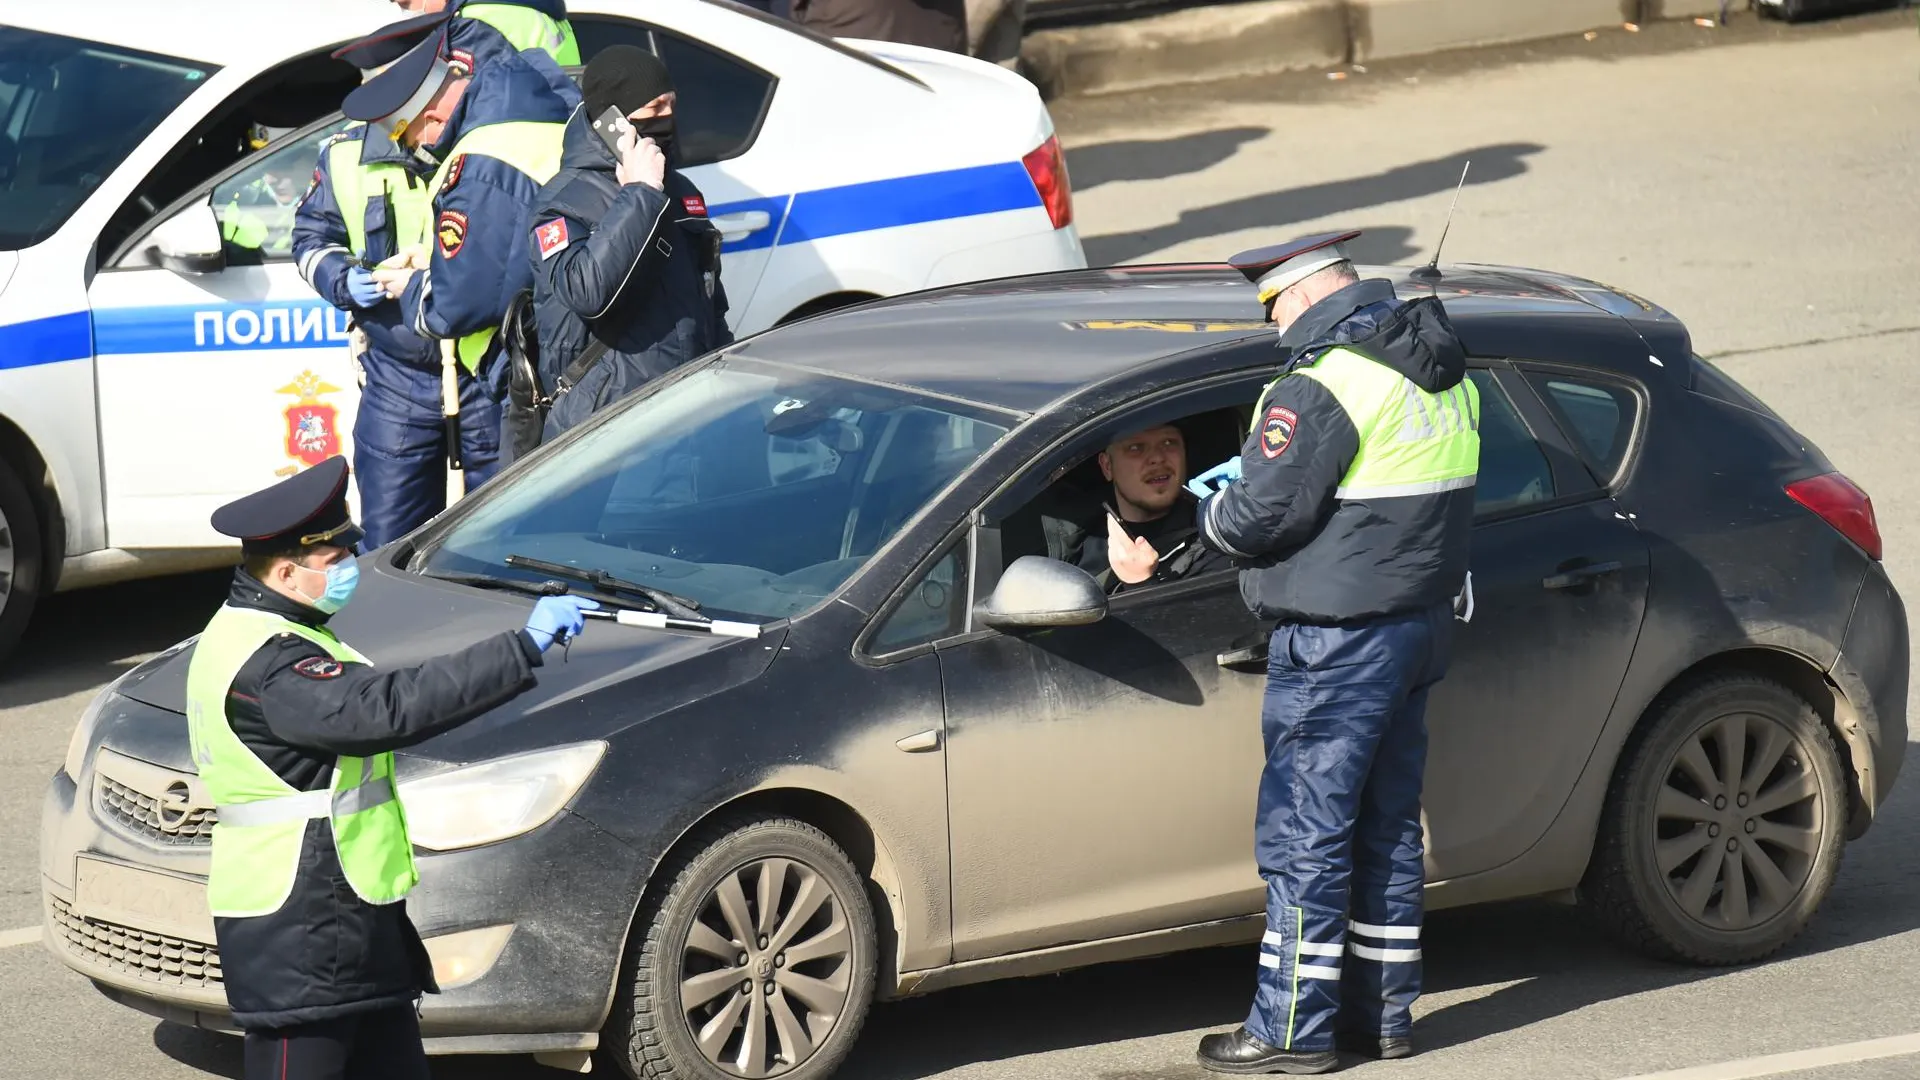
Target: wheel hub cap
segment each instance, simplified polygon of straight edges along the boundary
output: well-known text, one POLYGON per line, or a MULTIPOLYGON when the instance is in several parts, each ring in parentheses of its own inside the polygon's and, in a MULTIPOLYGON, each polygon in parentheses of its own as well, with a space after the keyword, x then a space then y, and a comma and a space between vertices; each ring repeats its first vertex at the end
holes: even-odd
POLYGON ((1808 881, 1821 843, 1826 813, 1817 779, 1796 736, 1773 718, 1752 714, 1733 714, 1710 721, 1683 742, 1670 761, 1658 797, 1655 825, 1655 858, 1668 896, 1686 916, 1714 929, 1734 931, 1755 927, 1786 910, 1808 881))
POLYGON ((706 898, 684 945, 680 1005, 691 1036, 709 1061, 731 1075, 750 1078, 779 1076, 806 1062, 831 1033, 847 1006, 853 969, 852 936, 842 902, 825 879, 804 863, 771 857, 751 862, 727 875, 706 898))

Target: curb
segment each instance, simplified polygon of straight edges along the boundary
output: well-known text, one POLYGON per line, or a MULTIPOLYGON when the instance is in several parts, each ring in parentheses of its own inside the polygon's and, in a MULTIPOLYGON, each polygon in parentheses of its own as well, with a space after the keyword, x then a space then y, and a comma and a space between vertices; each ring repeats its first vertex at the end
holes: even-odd
POLYGON ((1641 21, 1716 15, 1720 0, 1236 0, 1131 20, 1038 31, 1025 36, 1018 66, 1049 101, 1066 95, 1092 95, 1244 76, 1272 74, 1476 47, 1529 41, 1641 21))

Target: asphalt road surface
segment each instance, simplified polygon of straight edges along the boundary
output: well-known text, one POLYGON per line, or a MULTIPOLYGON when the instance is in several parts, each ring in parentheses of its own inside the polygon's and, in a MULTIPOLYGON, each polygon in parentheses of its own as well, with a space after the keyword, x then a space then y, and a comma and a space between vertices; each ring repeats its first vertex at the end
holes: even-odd
MULTIPOLYGON (((1448 259, 1540 265, 1592 277, 1656 299, 1690 323, 1697 345, 1779 409, 1875 498, 1894 580, 1910 598, 1920 592, 1920 493, 1907 464, 1920 459, 1913 364, 1920 346, 1920 197, 1920 48, 1912 15, 1872 15, 1789 29, 1745 18, 1722 30, 1666 25, 1448 60, 1383 64, 1336 81, 1317 74, 1063 103, 1053 109, 1069 151, 1079 224, 1094 262, 1206 259, 1320 230, 1363 228, 1362 256, 1407 262, 1429 258, 1464 162, 1473 162, 1445 250, 1448 259)), ((1540 903, 1437 914, 1429 922, 1417 1059, 1355 1067, 1359 1076, 1489 1080, 1722 1080, 1784 1074, 1830 1080, 1910 1077, 1920 1070, 1920 923, 1916 763, 1869 836, 1849 848, 1837 888, 1810 931, 1778 960, 1745 970, 1699 971, 1643 961, 1611 947, 1570 910, 1540 903)), ((237 1043, 146 1019, 102 999, 28 938, 38 920, 37 827, 41 791, 88 696, 120 670, 196 629, 221 596, 220 574, 55 597, 0 689, 0 1076, 167 1078, 240 1074, 237 1043)), ((1240 1021, 1252 986, 1253 950, 1229 949, 959 991, 876 1008, 845 1078, 1176 1080, 1201 1076, 1191 1057, 1198 1036, 1240 1021)), ((559 1076, 523 1059, 440 1059, 440 1077, 559 1076)))

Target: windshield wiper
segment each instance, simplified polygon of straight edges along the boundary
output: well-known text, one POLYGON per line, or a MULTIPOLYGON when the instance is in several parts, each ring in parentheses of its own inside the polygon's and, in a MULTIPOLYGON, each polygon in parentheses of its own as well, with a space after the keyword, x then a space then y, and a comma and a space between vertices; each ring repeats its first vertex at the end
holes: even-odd
POLYGON ((619 578, 601 570, 587 569, 549 562, 518 554, 510 554, 504 559, 507 565, 527 569, 586 584, 607 592, 625 593, 643 598, 653 604, 658 611, 681 619, 698 622, 711 622, 709 618, 698 611, 698 602, 669 592, 619 578))
POLYGON ((538 596, 561 595, 568 593, 569 589, 564 582, 553 580, 534 582, 465 572, 423 573, 423 577, 481 588, 520 592, 525 594, 538 596))

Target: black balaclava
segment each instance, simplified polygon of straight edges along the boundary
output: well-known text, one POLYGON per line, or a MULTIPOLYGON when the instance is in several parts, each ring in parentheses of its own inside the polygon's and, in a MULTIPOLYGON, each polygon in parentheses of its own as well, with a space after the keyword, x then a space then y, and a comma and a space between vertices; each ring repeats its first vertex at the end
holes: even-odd
MULTIPOLYGON (((584 70, 581 81, 583 101, 589 121, 595 121, 610 107, 618 108, 621 115, 626 116, 641 108, 659 96, 675 89, 665 64, 649 51, 630 45, 612 45, 598 52, 584 70)), ((674 118, 656 117, 632 122, 638 135, 652 139, 672 162, 675 137, 674 118)))

